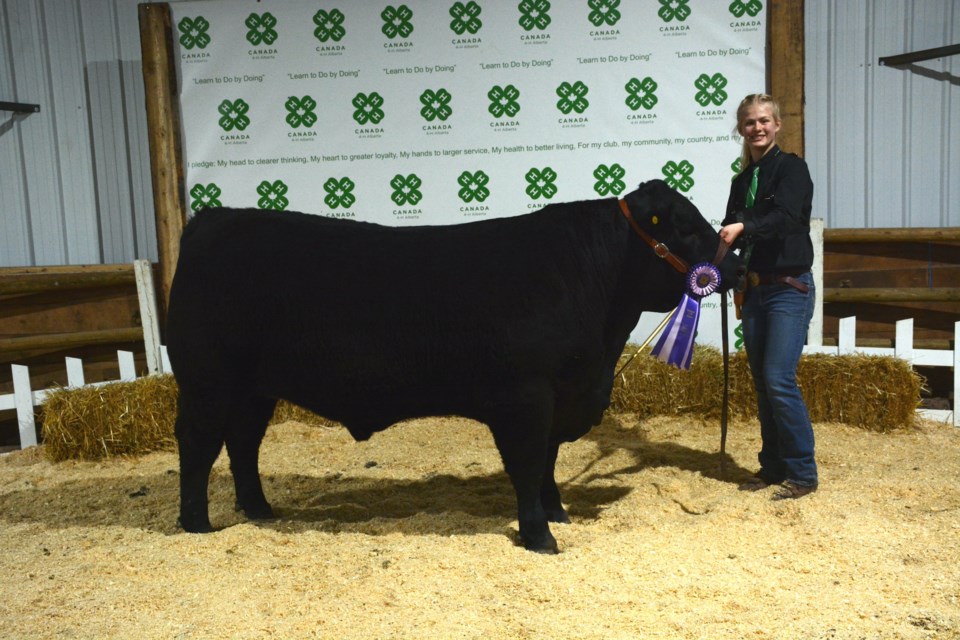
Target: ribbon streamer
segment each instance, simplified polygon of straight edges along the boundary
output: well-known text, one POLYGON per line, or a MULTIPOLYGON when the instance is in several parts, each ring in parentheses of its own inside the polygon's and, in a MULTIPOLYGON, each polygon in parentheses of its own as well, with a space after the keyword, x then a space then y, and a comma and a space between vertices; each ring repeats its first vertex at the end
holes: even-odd
POLYGON ((658 360, 688 371, 691 364, 693 349, 700 313, 700 300, 718 289, 721 279, 719 271, 715 266, 709 263, 700 263, 692 267, 687 277, 687 285, 688 293, 684 294, 669 320, 666 329, 651 352, 658 360))

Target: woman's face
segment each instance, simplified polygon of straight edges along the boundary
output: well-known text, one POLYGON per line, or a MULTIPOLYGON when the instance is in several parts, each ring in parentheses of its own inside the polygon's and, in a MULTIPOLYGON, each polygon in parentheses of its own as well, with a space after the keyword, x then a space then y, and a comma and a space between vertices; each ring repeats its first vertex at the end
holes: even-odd
POLYGON ((753 160, 758 160, 775 145, 777 133, 782 123, 775 118, 772 107, 768 104, 761 103, 751 105, 747 108, 745 116, 741 121, 739 131, 746 141, 753 160))

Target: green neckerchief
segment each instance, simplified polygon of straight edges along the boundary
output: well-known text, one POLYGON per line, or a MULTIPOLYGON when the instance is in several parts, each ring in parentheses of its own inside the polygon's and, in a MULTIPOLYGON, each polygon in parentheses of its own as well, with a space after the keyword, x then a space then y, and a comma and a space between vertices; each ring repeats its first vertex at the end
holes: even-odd
MULTIPOLYGON (((758 178, 760 170, 759 162, 763 160, 761 158, 753 170, 750 184, 745 199, 745 207, 750 208, 754 206, 758 185, 758 178)), ((743 254, 744 265, 748 266, 754 245, 751 241, 747 246, 743 254)), ((773 157, 780 156, 780 150, 778 147, 773 157)))

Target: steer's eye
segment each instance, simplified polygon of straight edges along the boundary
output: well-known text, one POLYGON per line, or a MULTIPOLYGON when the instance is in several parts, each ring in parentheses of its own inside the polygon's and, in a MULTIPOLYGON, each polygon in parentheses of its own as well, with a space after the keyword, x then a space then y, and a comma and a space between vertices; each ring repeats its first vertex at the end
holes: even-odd
POLYGON ((659 224, 659 220, 658 216, 654 215, 651 219, 652 224, 656 225, 659 224))

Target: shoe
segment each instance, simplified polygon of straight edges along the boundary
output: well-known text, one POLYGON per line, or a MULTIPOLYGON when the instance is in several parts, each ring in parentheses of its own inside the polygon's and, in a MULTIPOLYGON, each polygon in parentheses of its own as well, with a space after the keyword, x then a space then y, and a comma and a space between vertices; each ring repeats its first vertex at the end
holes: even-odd
POLYGON ((753 475, 750 479, 738 486, 738 490, 743 491, 756 492, 767 488, 770 486, 781 484, 782 478, 778 480, 771 480, 769 476, 761 469, 753 475))
POLYGON ((781 483, 781 489, 773 496, 773 500, 797 499, 803 497, 816 491, 819 485, 799 485, 789 480, 781 483))
POLYGON ((738 491, 758 492, 772 485, 759 475, 755 475, 747 481, 738 486, 738 491))

